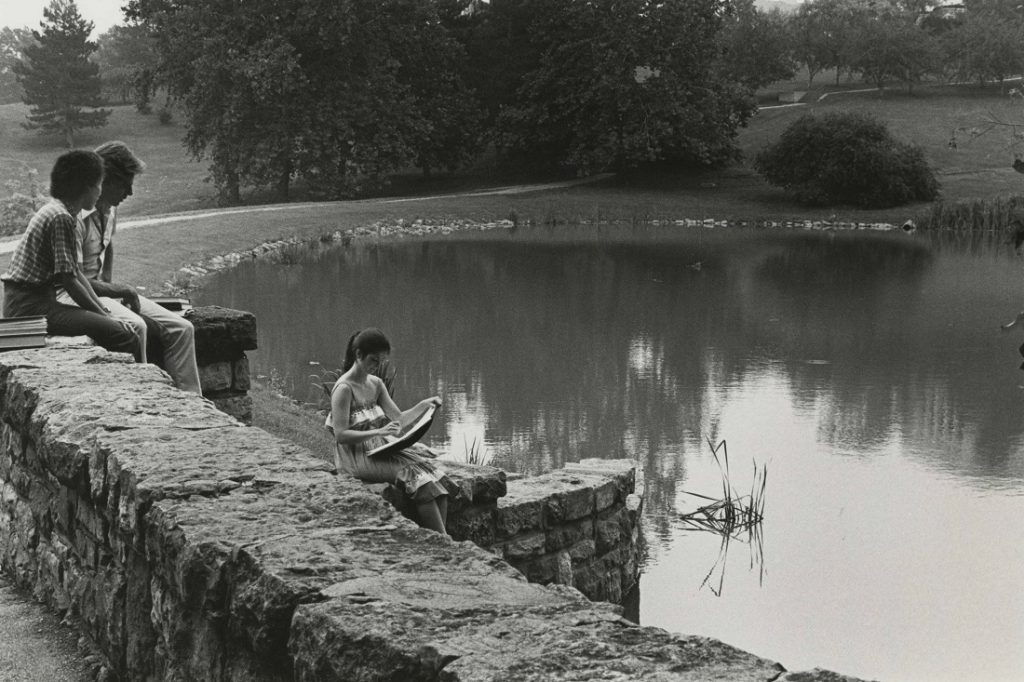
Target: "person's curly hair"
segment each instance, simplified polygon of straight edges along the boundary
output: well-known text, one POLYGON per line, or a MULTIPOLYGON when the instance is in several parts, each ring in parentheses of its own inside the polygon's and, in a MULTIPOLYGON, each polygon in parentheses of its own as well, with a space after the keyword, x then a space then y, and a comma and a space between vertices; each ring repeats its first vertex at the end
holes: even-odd
POLYGON ((60 155, 51 170, 50 179, 50 196, 67 203, 76 200, 82 196, 88 188, 101 182, 104 175, 104 161, 96 152, 85 150, 73 150, 60 155))

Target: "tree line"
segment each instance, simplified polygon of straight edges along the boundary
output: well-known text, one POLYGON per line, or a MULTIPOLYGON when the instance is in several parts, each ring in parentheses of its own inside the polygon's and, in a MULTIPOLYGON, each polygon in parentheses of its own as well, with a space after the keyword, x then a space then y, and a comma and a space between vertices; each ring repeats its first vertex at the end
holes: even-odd
POLYGON ((883 85, 957 79, 995 82, 1024 71, 1024 20, 1015 0, 968 0, 955 7, 937 7, 926 0, 813 0, 791 14, 758 11, 751 0, 192 0, 128 0, 126 22, 90 42, 91 24, 81 19, 73 0, 52 0, 41 31, 0 31, 0 94, 7 91, 11 74, 32 107, 28 125, 63 132, 70 143, 74 129, 105 122, 103 99, 131 100, 146 113, 159 89, 183 117, 187 150, 210 164, 212 178, 225 201, 237 202, 244 188, 272 189, 285 199, 298 182, 312 196, 344 197, 377 185, 397 170, 415 167, 426 173, 457 169, 489 150, 504 163, 587 173, 656 164, 722 164, 737 158, 736 132, 756 110, 756 89, 806 68, 808 87, 825 70, 883 85), (72 58, 76 68, 54 68, 59 60, 72 58), (70 74, 83 85, 69 87, 70 74))

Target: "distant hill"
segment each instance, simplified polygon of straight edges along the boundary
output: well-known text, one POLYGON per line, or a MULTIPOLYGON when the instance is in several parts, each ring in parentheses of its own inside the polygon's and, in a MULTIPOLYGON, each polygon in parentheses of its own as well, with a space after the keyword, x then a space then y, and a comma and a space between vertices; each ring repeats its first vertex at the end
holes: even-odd
POLYGON ((768 11, 773 9, 777 9, 784 13, 791 13, 796 11, 803 3, 798 0, 754 0, 755 7, 763 11, 768 11))

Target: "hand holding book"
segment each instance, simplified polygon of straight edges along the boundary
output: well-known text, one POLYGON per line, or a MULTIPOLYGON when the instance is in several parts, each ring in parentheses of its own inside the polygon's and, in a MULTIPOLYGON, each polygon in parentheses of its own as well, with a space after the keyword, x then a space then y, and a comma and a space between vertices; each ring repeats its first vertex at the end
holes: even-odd
POLYGON ((367 452, 367 456, 374 456, 388 454, 406 448, 420 440, 430 428, 438 406, 431 398, 425 402, 425 409, 419 417, 403 427, 397 428, 400 422, 391 422, 381 430, 388 431, 394 428, 393 435, 384 434, 385 444, 367 452))

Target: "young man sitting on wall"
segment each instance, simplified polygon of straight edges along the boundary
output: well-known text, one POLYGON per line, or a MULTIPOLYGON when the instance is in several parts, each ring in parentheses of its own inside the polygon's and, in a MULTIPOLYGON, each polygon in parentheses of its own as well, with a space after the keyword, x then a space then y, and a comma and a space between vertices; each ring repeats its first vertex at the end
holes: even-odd
MULTIPOLYGON (((111 141, 98 146, 95 151, 104 161, 104 174, 101 194, 93 210, 80 212, 77 227, 77 242, 80 267, 95 293, 114 316, 131 323, 142 342, 143 362, 147 361, 145 351, 149 337, 154 334, 162 352, 162 362, 157 363, 168 372, 178 388, 202 395, 195 354, 194 327, 187 319, 139 295, 133 286, 112 281, 114 255, 113 240, 116 230, 116 215, 119 204, 132 194, 134 177, 144 171, 144 165, 122 141, 111 141)), ((57 299, 65 303, 73 303, 67 292, 60 292, 57 299)))

